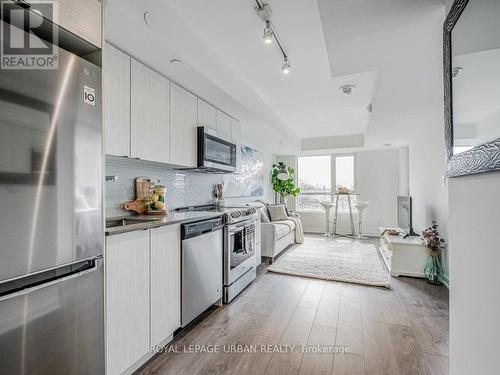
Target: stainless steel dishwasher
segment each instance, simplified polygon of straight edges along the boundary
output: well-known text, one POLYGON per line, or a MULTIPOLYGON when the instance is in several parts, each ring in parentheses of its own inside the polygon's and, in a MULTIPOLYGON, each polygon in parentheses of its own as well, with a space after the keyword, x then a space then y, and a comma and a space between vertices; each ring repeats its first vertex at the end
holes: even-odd
POLYGON ((222 284, 223 272, 222 267, 223 261, 222 257, 223 249, 223 233, 222 235, 223 222, 222 217, 210 219, 181 225, 182 267, 182 306, 181 313, 182 319, 181 326, 184 327, 212 305, 222 298, 222 284))

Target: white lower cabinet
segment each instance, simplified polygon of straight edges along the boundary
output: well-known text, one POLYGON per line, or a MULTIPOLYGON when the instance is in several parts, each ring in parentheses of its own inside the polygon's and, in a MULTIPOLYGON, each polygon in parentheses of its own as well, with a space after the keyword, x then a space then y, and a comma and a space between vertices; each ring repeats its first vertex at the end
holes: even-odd
POLYGON ((180 274, 180 224, 146 230, 142 230, 108 236, 106 240, 105 261, 106 313, 106 375, 115 375, 131 373, 154 354, 154 345, 166 344, 180 324, 181 295, 180 274))
POLYGON ((149 231, 135 231, 127 233, 108 236, 105 257, 106 299, 106 375, 113 375, 121 374, 140 359, 147 354, 150 349, 149 314, 150 299, 149 294, 149 269, 150 265, 149 252, 149 231))
POLYGON ((180 273, 181 265, 180 242, 180 224, 151 229, 151 240, 150 244, 151 248, 151 293, 151 345, 158 345, 164 342, 176 329, 180 327, 181 277, 180 273))

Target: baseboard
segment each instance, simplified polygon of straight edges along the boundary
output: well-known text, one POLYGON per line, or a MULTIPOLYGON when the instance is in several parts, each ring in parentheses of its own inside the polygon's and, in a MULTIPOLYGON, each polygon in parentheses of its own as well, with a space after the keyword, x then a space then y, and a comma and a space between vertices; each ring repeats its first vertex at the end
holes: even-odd
POLYGON ((448 276, 444 275, 440 275, 439 279, 442 283, 443 285, 449 289, 449 280, 448 276))
MULTIPOLYGON (((304 229, 304 233, 307 234, 324 234, 324 231, 318 230, 308 230, 304 229)), ((377 238, 375 237, 380 237, 380 233, 363 233, 363 236, 372 237, 377 238)), ((351 233, 349 232, 342 232, 339 234, 344 235, 348 235, 351 233)))

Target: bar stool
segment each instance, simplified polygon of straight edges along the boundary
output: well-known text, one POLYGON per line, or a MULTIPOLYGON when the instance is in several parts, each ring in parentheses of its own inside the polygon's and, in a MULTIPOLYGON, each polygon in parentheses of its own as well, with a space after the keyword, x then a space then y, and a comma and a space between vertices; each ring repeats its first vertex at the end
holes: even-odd
POLYGON ((334 203, 326 201, 322 201, 320 202, 321 206, 325 209, 326 216, 325 227, 325 237, 330 237, 330 225, 331 219, 330 221, 331 215, 331 210, 335 205, 334 203))
POLYGON ((370 201, 359 201, 353 204, 353 206, 357 209, 358 215, 358 233, 356 237, 356 238, 360 240, 365 240, 369 238, 367 237, 362 235, 362 221, 363 211, 367 208, 370 203, 370 201))

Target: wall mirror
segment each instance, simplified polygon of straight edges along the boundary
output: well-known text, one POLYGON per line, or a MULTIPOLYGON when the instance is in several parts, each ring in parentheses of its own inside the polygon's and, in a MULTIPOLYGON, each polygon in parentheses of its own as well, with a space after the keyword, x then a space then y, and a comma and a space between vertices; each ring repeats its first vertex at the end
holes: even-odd
POLYGON ((500 0, 455 0, 444 24, 444 74, 445 96, 445 125, 448 160, 447 176, 451 177, 491 171, 500 169, 500 0))

